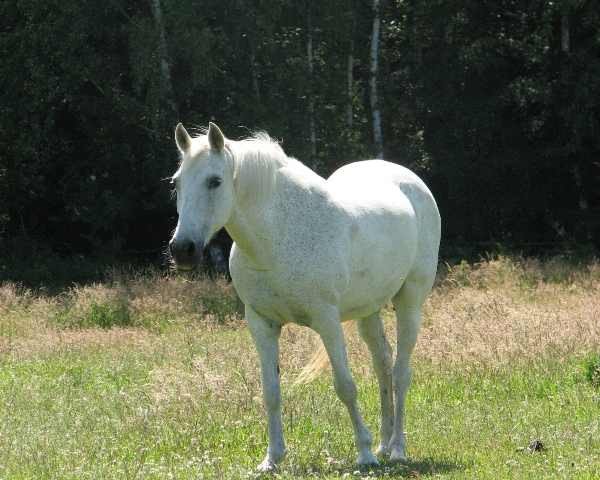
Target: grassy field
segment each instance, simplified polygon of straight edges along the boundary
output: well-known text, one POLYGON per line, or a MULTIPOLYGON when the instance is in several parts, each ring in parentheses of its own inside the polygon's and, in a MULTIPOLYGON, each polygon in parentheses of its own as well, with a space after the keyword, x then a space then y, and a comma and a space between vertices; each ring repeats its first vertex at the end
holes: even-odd
MULTIPOLYGON (((134 479, 256 478, 253 469, 265 453, 266 437, 256 356, 249 335, 238 313, 239 307, 229 284, 150 271, 146 272, 114 272, 106 283, 75 287, 53 295, 4 283, 0 288, 0 479, 134 479)), ((286 327, 282 340, 281 357, 285 432, 289 452, 275 478, 474 478, 481 479, 600 478, 600 264, 593 261, 576 265, 558 257, 544 262, 502 257, 475 263, 442 268, 434 291, 426 306, 422 333, 414 357, 414 382, 409 394, 407 432, 410 463, 403 465, 386 464, 366 471, 357 470, 350 423, 345 409, 336 397, 327 372, 310 385, 292 384, 319 342, 306 328, 286 327)), ((378 392, 364 347, 350 329, 348 341, 362 408, 374 434, 378 431, 378 392)), ((392 311, 387 311, 386 326, 393 332, 392 311)))

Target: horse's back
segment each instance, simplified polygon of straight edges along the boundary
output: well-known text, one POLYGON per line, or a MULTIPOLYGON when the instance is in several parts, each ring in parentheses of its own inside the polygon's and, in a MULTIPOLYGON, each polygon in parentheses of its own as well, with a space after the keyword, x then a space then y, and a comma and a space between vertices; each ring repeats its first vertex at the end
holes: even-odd
POLYGON ((434 207, 435 213, 437 213, 437 207, 430 191, 423 181, 412 171, 400 165, 382 160, 366 160, 348 164, 338 169, 326 180, 332 189, 340 191, 357 191, 362 190, 370 193, 379 191, 383 187, 387 185, 393 186, 399 189, 408 197, 418 210, 422 208, 434 207))
POLYGON ((441 227, 438 207, 431 192, 422 180, 412 171, 400 165, 381 160, 366 160, 345 165, 332 174, 327 181, 331 190, 344 201, 359 208, 366 204, 380 204, 386 202, 397 204, 405 204, 406 199, 410 204, 410 209, 414 212, 418 230, 420 243, 432 243, 436 248, 436 256, 439 240, 441 227))

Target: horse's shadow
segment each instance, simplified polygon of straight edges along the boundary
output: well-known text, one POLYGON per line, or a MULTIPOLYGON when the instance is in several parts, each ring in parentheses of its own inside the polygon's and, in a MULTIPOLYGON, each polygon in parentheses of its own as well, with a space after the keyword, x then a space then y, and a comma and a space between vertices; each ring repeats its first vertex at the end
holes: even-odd
POLYGON ((447 459, 426 457, 401 463, 385 461, 381 461, 378 466, 363 467, 343 465, 337 466, 318 464, 299 465, 291 468, 284 468, 282 473, 291 473, 295 476, 313 476, 315 477, 337 475, 341 477, 349 473, 355 478, 366 477, 371 478, 416 478, 426 474, 430 475, 441 474, 464 469, 466 465, 462 465, 447 459))
POLYGON ((392 473, 409 477, 417 477, 424 474, 441 474, 464 469, 465 466, 447 459, 434 458, 430 457, 426 457, 409 461, 403 463, 381 462, 380 465, 373 470, 373 476, 378 477, 387 474, 392 473))

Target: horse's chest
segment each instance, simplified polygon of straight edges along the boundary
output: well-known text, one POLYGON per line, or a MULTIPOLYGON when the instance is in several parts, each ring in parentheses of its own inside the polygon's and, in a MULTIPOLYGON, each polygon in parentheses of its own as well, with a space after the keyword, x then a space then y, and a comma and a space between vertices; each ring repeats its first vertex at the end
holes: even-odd
POLYGON ((306 326, 310 326, 315 311, 322 302, 322 292, 328 290, 320 288, 317 296, 316 292, 310 291, 297 279, 278 272, 253 270, 247 267, 242 260, 232 257, 230 268, 233 282, 237 292, 244 304, 250 307, 260 315, 273 321, 283 324, 291 322, 306 326))
POLYGON ((274 287, 267 275, 248 275, 242 280, 238 279, 235 283, 236 289, 244 304, 249 306, 260 315, 273 321, 283 324, 290 322, 296 323, 302 325, 310 325, 309 305, 300 301, 295 295, 285 289, 274 287), (254 277, 251 281, 248 277, 254 277))

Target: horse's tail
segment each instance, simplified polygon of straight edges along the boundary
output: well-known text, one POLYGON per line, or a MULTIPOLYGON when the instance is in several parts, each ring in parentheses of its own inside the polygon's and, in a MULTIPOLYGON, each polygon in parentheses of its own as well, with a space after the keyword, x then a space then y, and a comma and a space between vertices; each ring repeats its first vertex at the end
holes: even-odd
MULTIPOLYGON (((328 365, 329 363, 327 352, 322 342, 320 342, 318 347, 305 367, 301 371, 294 383, 296 385, 309 383, 315 380, 328 365)), ((352 326, 353 322, 344 322, 342 325, 344 331, 344 335, 346 338, 352 326)))

